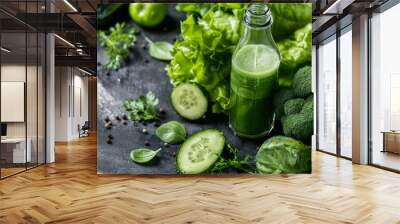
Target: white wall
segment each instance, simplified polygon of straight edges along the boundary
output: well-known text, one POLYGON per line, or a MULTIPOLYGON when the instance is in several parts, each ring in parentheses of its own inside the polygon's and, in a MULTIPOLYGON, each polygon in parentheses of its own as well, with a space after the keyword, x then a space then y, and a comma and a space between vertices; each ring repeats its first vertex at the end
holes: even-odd
POLYGON ((79 138, 78 125, 83 125, 85 121, 88 121, 88 78, 81 72, 75 68, 69 67, 56 67, 55 71, 56 79, 55 87, 56 85, 55 98, 55 141, 67 141, 79 138))

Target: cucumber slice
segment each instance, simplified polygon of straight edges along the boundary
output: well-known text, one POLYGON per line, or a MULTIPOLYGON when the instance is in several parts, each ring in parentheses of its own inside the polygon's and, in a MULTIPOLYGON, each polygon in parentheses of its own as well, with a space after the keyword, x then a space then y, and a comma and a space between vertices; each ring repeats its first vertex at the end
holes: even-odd
POLYGON ((223 150, 225 142, 224 134, 218 130, 214 129, 207 129, 196 133, 187 139, 181 146, 178 152, 176 161, 177 167, 178 172, 185 174, 197 174, 202 173, 206 171, 214 164, 221 154, 223 150))
POLYGON ((178 114, 183 117, 190 120, 196 120, 202 117, 207 111, 208 103, 207 99, 199 87, 193 84, 183 83, 172 90, 171 97, 172 105, 178 114))

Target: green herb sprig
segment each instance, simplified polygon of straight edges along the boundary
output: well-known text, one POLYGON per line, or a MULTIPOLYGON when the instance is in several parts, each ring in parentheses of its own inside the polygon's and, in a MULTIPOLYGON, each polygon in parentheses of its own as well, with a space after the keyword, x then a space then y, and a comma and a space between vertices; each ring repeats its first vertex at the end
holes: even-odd
POLYGON ((252 157, 248 154, 246 154, 244 158, 241 160, 238 156, 238 149, 229 144, 228 144, 226 149, 229 155, 229 158, 225 158, 221 155, 219 158, 214 164, 210 171, 212 173, 223 173, 221 172, 227 169, 232 168, 233 168, 239 171, 248 173, 252 173, 254 169, 254 167, 253 169, 254 163, 252 157))
POLYGON ((108 58, 106 63, 105 68, 109 70, 115 70, 120 68, 123 60, 129 56, 130 50, 134 45, 136 41, 136 36, 134 35, 138 33, 138 30, 132 27, 125 28, 125 23, 117 23, 107 31, 99 31, 98 35, 101 46, 106 48, 106 53, 108 58))
POLYGON ((123 101, 122 106, 122 107, 126 109, 127 112, 129 112, 129 118, 133 121, 144 121, 153 120, 158 118, 156 107, 157 106, 159 102, 158 98, 155 97, 154 93, 150 91, 144 96, 145 95, 138 96, 140 97, 135 100, 127 100, 123 101))

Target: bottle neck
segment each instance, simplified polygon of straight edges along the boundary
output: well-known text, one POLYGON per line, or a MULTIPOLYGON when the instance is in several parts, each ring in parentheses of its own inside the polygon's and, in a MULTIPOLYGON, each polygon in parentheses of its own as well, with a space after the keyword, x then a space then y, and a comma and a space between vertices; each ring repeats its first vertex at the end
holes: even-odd
POLYGON ((250 27, 254 29, 263 29, 270 28, 272 24, 273 20, 272 19, 271 12, 267 5, 262 3, 252 3, 254 4, 250 4, 248 8, 244 17, 244 21, 247 27, 250 27))
POLYGON ((271 13, 269 9, 266 4, 258 3, 254 3, 249 5, 243 20, 244 20, 245 28, 242 40, 249 44, 249 43, 258 44, 268 44, 268 42, 274 43, 273 38, 271 32, 271 26, 273 21, 272 18, 271 13))

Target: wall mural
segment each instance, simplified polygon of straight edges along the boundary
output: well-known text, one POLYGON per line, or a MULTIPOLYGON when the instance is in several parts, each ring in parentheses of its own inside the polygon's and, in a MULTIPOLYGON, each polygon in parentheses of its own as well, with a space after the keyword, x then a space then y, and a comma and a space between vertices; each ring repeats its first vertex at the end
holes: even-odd
POLYGON ((311 85, 311 59, 312 49, 311 4, 303 3, 244 4, 240 3, 184 3, 172 4, 150 3, 100 5, 98 11, 98 174, 208 174, 249 173, 253 174, 300 173, 311 173, 311 137, 313 133, 313 95, 311 85))

